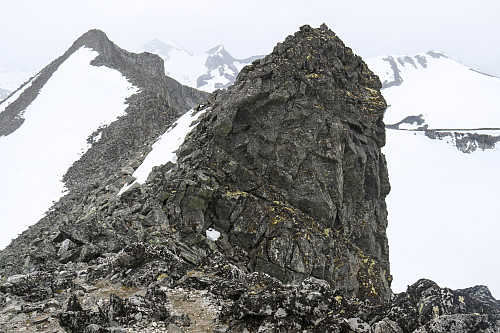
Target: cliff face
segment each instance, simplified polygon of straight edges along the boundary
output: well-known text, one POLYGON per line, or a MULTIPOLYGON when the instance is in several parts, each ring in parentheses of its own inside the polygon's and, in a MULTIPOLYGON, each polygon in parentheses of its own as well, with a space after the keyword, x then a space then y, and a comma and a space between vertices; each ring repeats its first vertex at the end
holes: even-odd
POLYGON ((216 95, 204 117, 179 150, 178 166, 158 182, 153 191, 163 191, 167 198, 163 206, 172 224, 181 230, 199 234, 210 228, 221 232, 221 249, 231 258, 236 248, 249 270, 263 271, 286 282, 296 283, 311 275, 328 281, 350 295, 382 301, 390 295, 390 281, 386 229, 387 223, 384 199, 390 189, 385 161, 380 149, 384 144, 384 125, 382 119, 386 104, 379 91, 381 84, 359 57, 355 55, 326 27, 315 29, 306 26, 277 46, 270 55, 244 68, 231 88, 216 95))

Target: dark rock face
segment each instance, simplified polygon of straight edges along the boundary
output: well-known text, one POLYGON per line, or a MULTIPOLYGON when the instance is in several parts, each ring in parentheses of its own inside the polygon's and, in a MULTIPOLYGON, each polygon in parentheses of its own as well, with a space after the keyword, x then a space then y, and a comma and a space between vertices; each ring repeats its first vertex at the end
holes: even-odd
POLYGON ((432 139, 445 140, 450 140, 455 144, 456 148, 464 153, 470 153, 475 151, 478 149, 484 150, 487 149, 494 149, 497 143, 500 142, 500 130, 496 129, 491 129, 499 134, 498 136, 494 135, 487 134, 460 132, 452 132, 445 130, 426 130, 425 133, 426 136, 432 139))
POLYGON ((325 279, 348 294, 380 301, 390 296, 390 282, 387 239, 385 233, 387 223, 384 199, 390 189, 385 161, 380 151, 385 139, 382 118, 386 105, 379 91, 380 82, 359 57, 355 55, 326 27, 315 29, 305 26, 297 33, 276 46, 273 53, 243 69, 234 86, 215 95, 210 108, 197 127, 180 148, 178 166, 163 179, 154 180, 153 192, 162 191, 169 197, 164 204, 169 220, 184 232, 202 233, 211 226, 222 233, 221 248, 230 257, 237 248, 248 269, 266 272, 286 282, 298 283, 309 275, 325 279))

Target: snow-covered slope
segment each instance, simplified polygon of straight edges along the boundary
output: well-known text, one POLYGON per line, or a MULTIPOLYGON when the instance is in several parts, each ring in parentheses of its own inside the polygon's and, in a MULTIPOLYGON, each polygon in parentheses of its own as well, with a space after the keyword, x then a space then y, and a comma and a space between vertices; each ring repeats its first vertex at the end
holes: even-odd
POLYGON ((165 63, 165 74, 184 84, 204 91, 211 92, 216 89, 226 88, 233 83, 240 70, 254 60, 260 58, 260 56, 256 56, 245 59, 235 59, 225 50, 223 45, 216 46, 204 53, 196 55, 186 50, 171 40, 164 42, 157 39, 142 46, 137 52, 148 52, 157 54, 163 58, 165 63))
POLYGON ((388 231, 391 261, 391 272, 394 277, 393 290, 397 292, 405 290, 407 285, 423 277, 431 278, 440 284, 455 288, 464 288, 471 285, 486 284, 497 298, 500 294, 500 268, 495 263, 500 255, 500 248, 496 245, 500 227, 497 222, 500 211, 500 178, 497 171, 500 161, 500 79, 468 68, 455 59, 441 52, 432 51, 427 53, 410 56, 383 56, 366 60, 368 65, 380 78, 383 83, 383 94, 389 106, 385 115, 387 127, 387 142, 383 150, 387 159, 392 190, 387 199, 389 218, 388 231))
POLYGON ((369 66, 380 78, 383 83, 383 93, 389 106, 384 119, 386 124, 395 124, 410 116, 417 116, 422 115, 424 122, 421 126, 427 126, 432 129, 459 129, 500 128, 500 79, 470 69, 451 57, 441 52, 431 51, 426 53, 412 56, 383 56, 366 60, 369 66))
POLYGON ((0 89, 10 92, 14 91, 17 88, 25 82, 29 80, 29 79, 35 74, 31 72, 23 71, 17 72, 0 72, 0 89))
MULTIPOLYGON (((63 195, 64 185, 61 180, 66 171, 89 147, 88 137, 97 129, 110 123, 123 114, 126 107, 124 103, 126 98, 138 90, 119 72, 104 66, 98 67, 89 64, 99 54, 95 51, 82 47, 61 64, 40 91, 37 97, 21 115, 25 120, 21 127, 9 135, 0 137, 0 154, 2 161, 0 165, 1 184, 0 189, 0 219, 3 231, 0 237, 0 248, 5 247, 16 234, 22 231, 30 224, 37 222, 51 205, 63 195)), ((0 104, 0 111, 3 111, 10 101, 0 104)), ((10 98, 15 99, 18 93, 10 98)))

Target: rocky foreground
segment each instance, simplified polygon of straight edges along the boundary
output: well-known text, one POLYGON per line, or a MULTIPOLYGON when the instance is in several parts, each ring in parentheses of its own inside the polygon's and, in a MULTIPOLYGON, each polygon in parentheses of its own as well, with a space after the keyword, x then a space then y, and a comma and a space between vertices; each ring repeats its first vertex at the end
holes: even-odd
POLYGON ((101 257, 93 263, 69 263, 56 272, 34 272, 29 274, 11 276, 0 288, 2 292, 0 322, 3 332, 239 332, 369 332, 377 333, 423 332, 500 332, 500 305, 483 285, 457 291, 440 287, 432 281, 423 279, 408 287, 406 292, 392 296, 389 302, 382 305, 347 297, 324 280, 311 277, 296 285, 286 285, 269 275, 257 272, 246 273, 220 256, 207 257, 195 267, 170 252, 166 247, 141 244, 132 244, 118 253, 101 257))
MULTIPOLYGON (((231 88, 216 93, 196 108, 204 114, 177 152, 178 161, 155 168, 144 185, 135 185, 121 195, 117 195, 124 181, 117 174, 95 182, 85 190, 69 195, 55 205, 45 218, 0 252, 1 296, 0 326, 5 331, 88 332, 500 332, 500 303, 482 286, 456 291, 440 287, 428 280, 420 280, 399 295, 392 294, 386 231, 387 221, 385 198, 390 189, 385 159, 380 150, 385 142, 383 115, 387 104, 380 93, 381 83, 361 59, 342 43, 325 25, 317 29, 305 26, 277 46, 271 54, 244 68, 231 88), (216 230, 220 237, 207 237, 207 230, 216 230)), ((138 163, 130 163, 133 172, 138 163)), ((128 171, 126 181, 133 181, 128 171)))

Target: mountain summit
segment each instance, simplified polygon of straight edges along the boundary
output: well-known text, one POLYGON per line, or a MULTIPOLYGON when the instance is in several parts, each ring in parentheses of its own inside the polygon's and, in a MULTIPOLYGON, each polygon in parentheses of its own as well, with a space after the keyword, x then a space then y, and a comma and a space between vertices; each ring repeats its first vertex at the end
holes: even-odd
POLYGON ((187 240, 211 228, 221 233, 221 250, 229 257, 236 251, 240 261, 247 269, 266 272, 285 282, 296 283, 311 275, 324 279, 352 295, 380 301, 388 298, 390 281, 387 242, 385 230, 387 224, 384 198, 389 190, 386 166, 380 151, 385 139, 382 117, 386 105, 379 91, 381 84, 359 57, 355 55, 327 28, 313 29, 306 26, 277 46, 272 53, 242 70, 233 86, 215 95, 206 108, 206 113, 178 151, 177 167, 155 173, 159 178, 151 183, 150 193, 162 192, 167 199, 162 204, 170 220, 187 240), (348 261, 351 265, 338 265, 348 261))

